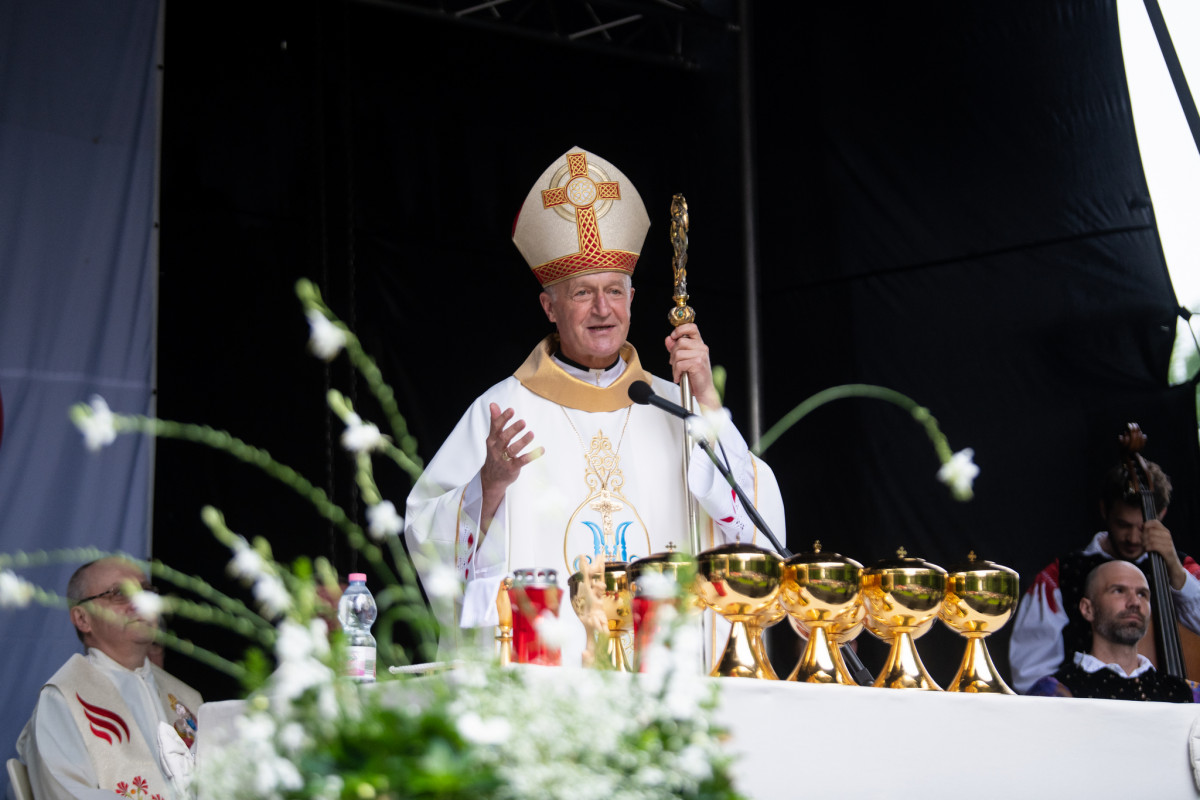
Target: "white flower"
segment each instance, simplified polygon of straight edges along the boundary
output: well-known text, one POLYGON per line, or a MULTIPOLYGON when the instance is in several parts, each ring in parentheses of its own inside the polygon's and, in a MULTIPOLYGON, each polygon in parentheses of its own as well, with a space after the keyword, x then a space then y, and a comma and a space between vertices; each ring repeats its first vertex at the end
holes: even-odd
POLYGON ((404 521, 397 512, 393 503, 388 500, 384 500, 377 504, 369 507, 366 512, 369 525, 368 530, 372 537, 378 541, 390 536, 398 535, 403 529, 404 521))
POLYGON ((333 680, 333 674, 329 667, 312 658, 303 658, 283 661, 272 675, 271 682, 276 694, 277 705, 282 708, 289 702, 294 700, 310 688, 321 686, 333 680))
POLYGON ((707 780, 712 774, 712 769, 710 761, 706 753, 699 747, 693 744, 685 747, 679 754, 675 764, 684 774, 698 781, 707 780))
POLYGON ((275 734, 276 726, 273 718, 266 714, 260 713, 254 713, 239 717, 234 721, 238 731, 238 738, 249 745, 260 747, 264 745, 269 746, 275 734))
POLYGON ((469 742, 480 745, 497 745, 506 743, 511 731, 511 727, 507 720, 501 717, 497 717, 485 720, 472 711, 460 716, 457 722, 458 732, 469 742))
POLYGON ((662 573, 647 572, 639 577, 637 582, 638 590, 638 595, 651 600, 667 600, 676 597, 678 590, 677 582, 673 577, 662 573))
POLYGON ((157 592, 141 590, 131 596, 131 604, 138 615, 144 619, 150 621, 156 620, 161 616, 164 603, 163 599, 157 592))
POLYGON ((307 627, 295 622, 284 619, 277 627, 277 636, 275 646, 275 653, 280 663, 314 657, 321 658, 329 652, 326 624, 320 619, 313 619, 307 627))
POLYGON ((693 439, 707 443, 711 446, 716 444, 720 433, 731 421, 730 413, 725 407, 713 410, 703 410, 701 415, 694 415, 687 418, 686 423, 687 432, 693 439))
POLYGON ((303 725, 294 721, 285 724, 280 730, 278 739, 281 746, 291 753, 295 753, 305 746, 309 741, 309 737, 303 725))
POLYGON ((973 482, 981 470, 973 462, 973 449, 967 448, 954 454, 949 461, 943 464, 937 474, 939 480, 949 486, 954 497, 959 500, 969 500, 973 495, 973 482))
POLYGON ((32 600, 34 593, 34 586, 14 573, 8 570, 2 570, 0 574, 0 608, 11 608, 27 606, 32 600))
POLYGON ((253 587, 253 594, 264 610, 272 615, 282 614, 291 607, 291 597, 283 583, 277 576, 263 574, 257 579, 253 587))
POLYGON ((261 797, 272 797, 283 791, 300 789, 304 784, 303 778, 293 763, 288 759, 276 756, 264 758, 258 762, 255 777, 255 787, 257 795, 261 797))
POLYGON ((366 452, 380 448, 383 443, 383 438, 378 428, 373 423, 363 423, 356 414, 350 413, 346 420, 346 428, 341 437, 342 446, 349 451, 356 453, 366 452))
POLYGON ((309 626, 309 632, 312 645, 312 654, 318 658, 322 658, 330 653, 329 630, 324 620, 318 618, 310 621, 309 626))
POLYGON ((326 361, 331 361, 344 347, 346 343, 346 333, 315 309, 309 309, 306 314, 310 327, 309 349, 318 357, 326 361))
POLYGON ((431 565, 427 578, 424 582, 424 588, 429 595, 436 598, 448 598, 456 596, 461 590, 462 582, 455 568, 443 562, 431 565))
POLYGON ((568 636, 568 627, 564 620, 548 610, 543 610, 535 621, 534 626, 538 636, 546 646, 555 649, 561 648, 566 643, 568 636))
POLYGON ((308 658, 313 653, 313 641, 308 628, 290 620, 283 620, 277 627, 277 636, 275 644, 275 652, 278 659, 281 663, 308 658))
POLYGON ((239 537, 234 544, 235 553, 234 558, 230 561, 228 569, 235 576, 248 581, 256 580, 265 574, 265 563, 262 557, 257 551, 250 547, 246 541, 239 537))
POLYGON ((90 400, 90 413, 77 415, 74 419, 75 424, 84 435, 86 445, 89 450, 95 452, 114 441, 116 437, 115 418, 105 400, 98 395, 93 395, 90 400))

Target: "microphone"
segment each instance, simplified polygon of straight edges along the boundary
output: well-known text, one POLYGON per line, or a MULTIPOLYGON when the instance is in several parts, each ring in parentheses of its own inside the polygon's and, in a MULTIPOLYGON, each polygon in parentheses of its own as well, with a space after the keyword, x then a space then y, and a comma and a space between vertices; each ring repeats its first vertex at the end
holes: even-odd
POLYGON ((629 386, 628 393, 629 397, 636 403, 644 405, 652 405, 684 420, 688 435, 698 442, 704 445, 711 445, 717 442, 717 431, 709 421, 689 411, 682 406, 663 398, 655 393, 650 385, 644 381, 635 381, 629 386))
POLYGON ((665 399, 655 393, 649 383, 639 380, 632 383, 628 389, 628 396, 636 403, 644 405, 649 404, 685 420, 695 415, 682 406, 665 399))

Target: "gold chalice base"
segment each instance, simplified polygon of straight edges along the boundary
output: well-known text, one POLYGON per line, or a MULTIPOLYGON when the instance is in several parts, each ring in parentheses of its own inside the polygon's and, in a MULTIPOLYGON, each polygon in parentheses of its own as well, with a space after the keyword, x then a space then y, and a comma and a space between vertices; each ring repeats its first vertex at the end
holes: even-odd
POLYGON ((1000 676, 993 663, 984 639, 1007 623, 1016 606, 1019 588, 1017 575, 1009 570, 999 571, 950 573, 947 593, 938 615, 945 624, 967 640, 964 654, 959 669, 947 690, 954 692, 1016 694, 1000 676))
MULTIPOLYGON (((783 619, 777 602, 782 561, 773 553, 746 545, 727 545, 701 553, 697 558, 697 593, 707 605, 731 623, 731 630, 725 647, 709 675, 715 676, 778 679, 768 660, 755 649, 755 637, 750 627, 768 620, 774 616, 783 619)), ((761 633, 757 650, 762 652, 761 633)))

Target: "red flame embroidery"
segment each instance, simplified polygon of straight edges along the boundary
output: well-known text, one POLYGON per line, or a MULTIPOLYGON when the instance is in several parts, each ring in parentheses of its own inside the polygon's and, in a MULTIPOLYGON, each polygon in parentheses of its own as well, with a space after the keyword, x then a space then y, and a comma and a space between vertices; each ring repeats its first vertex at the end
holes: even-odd
POLYGON ((76 694, 77 699, 85 710, 85 715, 91 726, 91 730, 94 735, 113 745, 113 740, 107 731, 116 736, 117 744, 130 739, 129 729, 122 717, 114 712, 98 706, 90 704, 76 694), (122 730, 125 734, 122 740, 122 730))

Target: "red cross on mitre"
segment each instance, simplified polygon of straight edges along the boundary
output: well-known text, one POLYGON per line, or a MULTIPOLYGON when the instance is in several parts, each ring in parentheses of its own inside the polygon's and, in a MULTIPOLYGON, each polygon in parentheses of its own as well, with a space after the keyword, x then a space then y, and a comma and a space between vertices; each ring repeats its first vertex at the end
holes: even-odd
POLYGON ((578 251, 534 267, 535 275, 543 286, 559 281, 576 274, 614 270, 632 273, 639 255, 625 251, 608 251, 603 248, 595 207, 597 201, 620 199, 620 187, 617 181, 594 182, 590 176, 585 152, 567 154, 567 167, 570 179, 565 185, 542 190, 543 209, 549 209, 566 204, 573 206, 579 244, 578 251))

